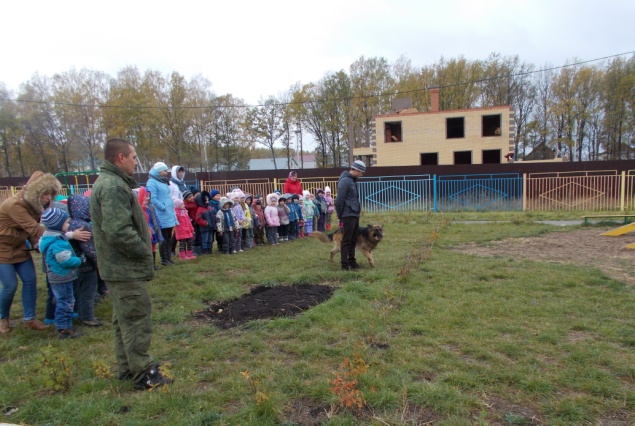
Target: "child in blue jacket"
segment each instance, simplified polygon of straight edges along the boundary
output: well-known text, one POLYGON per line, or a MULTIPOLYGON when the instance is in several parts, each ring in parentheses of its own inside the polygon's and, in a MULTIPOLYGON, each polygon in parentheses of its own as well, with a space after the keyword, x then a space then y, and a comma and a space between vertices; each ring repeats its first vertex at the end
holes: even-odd
POLYGON ((70 243, 64 239, 64 233, 68 231, 70 219, 68 214, 59 208, 49 208, 42 213, 41 222, 47 228, 39 242, 40 250, 44 258, 46 265, 47 276, 56 299, 55 318, 55 325, 58 331, 58 338, 63 339, 80 337, 83 333, 72 328, 72 318, 74 303, 73 283, 78 278, 78 268, 82 263, 82 259, 77 257, 70 243))

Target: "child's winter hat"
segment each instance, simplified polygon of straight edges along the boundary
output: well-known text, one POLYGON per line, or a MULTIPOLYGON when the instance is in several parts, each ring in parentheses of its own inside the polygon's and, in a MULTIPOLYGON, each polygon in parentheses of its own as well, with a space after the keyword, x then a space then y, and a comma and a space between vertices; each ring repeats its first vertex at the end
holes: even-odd
POLYGON ((256 199, 254 204, 256 205, 260 205, 261 207, 262 203, 260 199, 256 199))
POLYGON ((267 198, 267 204, 272 204, 270 203, 275 202, 277 203, 279 195, 275 193, 270 193, 272 194, 268 194, 266 200, 267 198))
POLYGON ((190 186, 189 188, 192 193, 192 195, 197 196, 195 195, 201 192, 196 186, 195 186, 190 186))
POLYGON ((156 162, 152 168, 152 169, 156 171, 156 172, 167 171, 169 170, 168 166, 165 163, 161 162, 156 162))
POLYGON ((176 199, 175 201, 174 199, 174 204, 175 208, 179 209, 184 206, 184 202, 182 200, 178 199, 176 199))
POLYGON ((299 200, 300 198, 298 194, 293 194, 292 196, 292 200, 293 199, 299 200))
POLYGON ((325 186, 324 190, 326 194, 327 192, 327 194, 332 192, 331 191, 331 190, 329 186, 325 186))
POLYGON ((234 204, 234 202, 230 199, 226 197, 224 197, 222 198, 221 199, 219 204, 223 209, 226 204, 229 204, 231 208, 234 204))
POLYGON ((221 193, 218 190, 214 189, 208 194, 210 195, 210 199, 211 199, 216 195, 221 193))
POLYGON ((185 190, 183 193, 183 198, 185 201, 188 197, 193 195, 192 191, 188 190, 185 190))
POLYGON ((304 190, 303 192, 303 196, 306 197, 312 194, 307 190, 304 190))
POLYGON ((324 194, 324 191, 320 188, 319 187, 316 191, 316 195, 319 195, 320 193, 324 194))
POLYGON ((67 213, 60 209, 56 208, 49 208, 44 211, 41 218, 41 223, 47 228, 52 230, 61 231, 64 224, 69 217, 67 213))

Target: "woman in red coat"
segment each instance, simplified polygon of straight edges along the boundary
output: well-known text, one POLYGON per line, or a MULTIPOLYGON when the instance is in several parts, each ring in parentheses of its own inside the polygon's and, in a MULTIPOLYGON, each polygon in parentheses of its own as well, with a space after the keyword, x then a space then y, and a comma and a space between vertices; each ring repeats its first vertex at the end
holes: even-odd
POLYGON ((285 182, 282 194, 297 194, 302 196, 303 189, 301 183, 298 179, 297 172, 291 171, 286 181, 285 182))

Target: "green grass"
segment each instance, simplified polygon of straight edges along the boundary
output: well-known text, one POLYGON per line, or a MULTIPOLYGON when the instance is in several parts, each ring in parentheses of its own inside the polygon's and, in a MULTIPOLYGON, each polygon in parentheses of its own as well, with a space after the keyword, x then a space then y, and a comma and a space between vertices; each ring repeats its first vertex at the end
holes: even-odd
MULTIPOLYGON (((437 425, 530 424, 532 416, 549 425, 594 424, 617 418, 628 424, 635 423, 635 324, 633 288, 584 265, 559 265, 500 257, 478 257, 451 251, 453 245, 474 241, 484 245, 493 240, 572 230, 531 222, 535 220, 570 219, 579 220, 581 213, 542 217, 514 212, 507 214, 392 214, 364 216, 362 223, 383 223, 386 237, 374 254, 378 267, 345 274, 328 261, 329 246, 307 238, 277 247, 266 247, 235 256, 214 255, 161 270, 149 287, 153 302, 154 335, 151 353, 157 360, 169 363, 175 385, 151 392, 133 391, 130 383, 96 376, 94 361, 115 369, 110 326, 86 330, 86 337, 71 341, 57 341, 53 331, 40 333, 15 327, 9 336, 0 336, 0 412, 16 406, 18 411, 2 420, 32 425, 130 425, 145 424, 224 425, 302 424, 302 408, 311 421, 330 425, 377 424, 409 425, 430 422, 437 425), (295 318, 253 322, 237 329, 221 330, 193 318, 191 312, 204 307, 204 300, 218 301, 238 297, 256 285, 286 285, 294 283, 319 283, 338 287, 332 298, 295 318), (339 399, 331 393, 329 381, 340 368, 343 360, 357 353, 370 367, 358 380, 367 405, 360 413, 336 407, 339 399), (71 389, 55 394, 43 388, 36 372, 38 357, 49 345, 74 362, 71 389), (240 373, 248 370, 268 400, 257 405, 250 385, 240 373), (462 220, 496 220, 500 223, 472 225, 453 223, 462 220)), ((97 315, 106 320, 111 315, 109 302, 97 306, 97 315)), ((12 313, 14 321, 22 316, 18 290, 12 313)), ((38 313, 43 316, 45 288, 40 282, 38 313)))

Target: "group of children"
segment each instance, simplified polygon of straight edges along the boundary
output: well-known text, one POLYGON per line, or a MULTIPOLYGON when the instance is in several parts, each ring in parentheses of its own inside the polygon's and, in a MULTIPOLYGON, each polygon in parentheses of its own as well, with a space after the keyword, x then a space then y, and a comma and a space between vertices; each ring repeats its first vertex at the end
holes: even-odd
MULTIPOLYGON (((334 208, 330 188, 317 189, 315 196, 306 190, 301 194, 282 194, 278 191, 268 194, 265 200, 262 196, 252 196, 237 188, 223 197, 218 190, 202 191, 192 188, 183 192, 183 200, 174 200, 178 224, 174 229, 174 237, 178 244, 178 253, 181 260, 194 259, 198 256, 211 254, 214 240, 220 253, 232 255, 267 243, 274 246, 281 243, 312 235, 314 229, 323 232, 331 229, 331 219, 334 208)), ((102 324, 94 315, 94 307, 99 279, 93 241, 71 244, 64 235, 67 231, 77 229, 91 230, 88 196, 74 195, 67 200, 68 208, 53 207, 45 210, 40 221, 47 229, 40 241, 39 248, 43 255, 47 279, 55 302, 54 308, 48 309, 45 322, 56 325, 59 339, 80 337, 82 332, 74 329, 72 321, 77 316, 84 325, 97 326, 102 324)), ((150 200, 152 195, 142 186, 137 193, 151 236, 156 270, 156 245, 164 242, 158 217, 150 200)))
POLYGON ((179 223, 175 228, 175 235, 179 245, 179 257, 184 260, 211 254, 214 241, 220 253, 231 255, 268 243, 274 245, 311 235, 315 226, 320 232, 331 228, 330 222, 334 206, 330 190, 327 186, 326 191, 318 189, 315 196, 308 191, 304 191, 302 195, 296 194, 282 194, 278 191, 267 195, 266 200, 261 196, 246 195, 241 189, 235 189, 224 196, 217 190, 199 192, 194 188, 183 193, 183 205, 176 204, 179 223))

